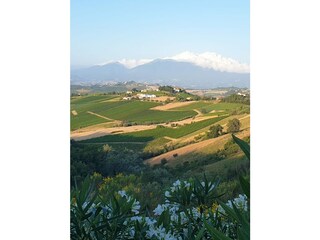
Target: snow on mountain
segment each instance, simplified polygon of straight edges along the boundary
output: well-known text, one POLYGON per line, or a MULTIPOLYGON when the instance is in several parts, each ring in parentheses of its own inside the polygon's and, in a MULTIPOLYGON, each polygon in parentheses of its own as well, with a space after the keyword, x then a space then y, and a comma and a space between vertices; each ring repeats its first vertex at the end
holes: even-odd
MULTIPOLYGON (((234 59, 230 58, 223 57, 222 55, 212 52, 206 52, 199 54, 194 53, 186 51, 179 54, 169 57, 158 58, 160 59, 167 60, 174 60, 180 62, 185 62, 192 63, 200 67, 212 69, 218 71, 224 72, 245 73, 249 73, 250 69, 249 65, 245 63, 241 63, 234 59)), ((116 61, 109 61, 105 63, 97 65, 103 65, 111 63, 119 63, 130 69, 134 68, 141 65, 154 61, 155 59, 123 59, 116 61)))
POLYGON ((226 58, 216 53, 212 52, 205 52, 200 54, 196 54, 191 52, 186 51, 186 52, 181 53, 172 57, 168 57, 164 59, 170 59, 175 60, 181 62, 188 62, 204 68, 208 68, 224 72, 245 73, 249 73, 250 71, 249 65, 245 64, 246 63, 241 63, 231 58, 226 58))

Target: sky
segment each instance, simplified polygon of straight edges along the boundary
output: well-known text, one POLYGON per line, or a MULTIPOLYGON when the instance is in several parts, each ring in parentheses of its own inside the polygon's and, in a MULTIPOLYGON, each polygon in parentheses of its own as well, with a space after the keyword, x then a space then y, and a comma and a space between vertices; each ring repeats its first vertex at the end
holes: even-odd
POLYGON ((193 53, 214 52, 226 57, 232 58, 243 63, 250 63, 250 0, 163 0, 159 1, 145 0, 71 0, 71 66, 88 66, 121 59, 152 59, 172 56, 188 50, 193 53))

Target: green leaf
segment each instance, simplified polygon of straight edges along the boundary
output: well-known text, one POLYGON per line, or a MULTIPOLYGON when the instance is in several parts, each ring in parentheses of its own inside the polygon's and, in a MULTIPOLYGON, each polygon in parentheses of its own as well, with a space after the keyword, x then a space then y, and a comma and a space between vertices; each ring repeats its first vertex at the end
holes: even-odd
POLYGON ((214 239, 219 240, 232 240, 232 239, 226 236, 221 232, 216 229, 212 226, 204 219, 204 223, 206 227, 206 228, 212 237, 214 237, 214 239))
POLYGON ((205 231, 205 227, 202 227, 202 228, 195 237, 195 240, 200 240, 203 236, 205 231))
POLYGON ((250 160, 250 145, 244 141, 238 138, 234 135, 232 133, 233 140, 238 144, 241 149, 245 154, 248 159, 250 160))
POLYGON ((227 215, 231 217, 232 219, 238 221, 236 222, 240 222, 240 220, 234 210, 234 209, 231 208, 225 204, 220 201, 218 201, 221 206, 225 211, 227 215))
POLYGON ((249 181, 245 179, 241 176, 240 175, 239 179, 241 187, 244 193, 248 198, 249 200, 250 198, 250 185, 249 181))

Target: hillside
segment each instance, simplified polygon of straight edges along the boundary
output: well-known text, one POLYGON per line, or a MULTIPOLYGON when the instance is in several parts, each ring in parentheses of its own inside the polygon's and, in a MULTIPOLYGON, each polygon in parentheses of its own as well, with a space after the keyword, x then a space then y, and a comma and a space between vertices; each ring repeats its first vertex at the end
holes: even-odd
MULTIPOLYGON (((233 197, 240 191, 237 179, 240 173, 245 175, 249 174, 249 162, 239 148, 233 141, 228 128, 230 121, 239 120, 240 125, 234 134, 245 141, 250 141, 250 108, 248 104, 199 97, 185 92, 171 92, 172 88, 165 87, 168 91, 152 90, 113 94, 93 94, 71 97, 71 168, 73 181, 82 181, 87 174, 100 174, 111 181, 121 181, 112 183, 119 187, 128 186, 127 178, 135 179, 137 185, 143 186, 145 193, 132 187, 132 193, 138 196, 148 194, 149 198, 144 200, 143 204, 155 207, 157 202, 162 201, 157 196, 175 179, 188 179, 192 177, 202 177, 204 173, 211 177, 218 177, 223 182, 219 191, 226 191, 225 199, 233 197), (218 125, 222 127, 222 131, 218 137, 213 137, 208 134, 211 128, 218 125), (144 94, 151 97, 138 98, 139 94, 144 94)), ((231 97, 230 101, 239 99, 231 97)))

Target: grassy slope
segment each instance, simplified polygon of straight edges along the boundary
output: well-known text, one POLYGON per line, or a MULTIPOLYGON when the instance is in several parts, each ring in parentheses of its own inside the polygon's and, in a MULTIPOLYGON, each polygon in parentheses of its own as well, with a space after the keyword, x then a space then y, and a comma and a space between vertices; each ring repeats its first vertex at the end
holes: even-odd
MULTIPOLYGON (((165 158, 169 161, 167 166, 174 166, 178 164, 182 164, 187 161, 190 162, 196 160, 202 161, 210 159, 210 156, 218 150, 223 148, 225 143, 231 140, 231 134, 227 134, 216 138, 210 139, 200 142, 188 145, 165 153, 150 159, 146 161, 153 165, 158 164, 161 159, 165 158), (177 157, 173 157, 174 153, 179 155, 177 157)), ((250 135, 250 130, 246 129, 236 134, 238 137, 242 138, 250 135)))
POLYGON ((190 124, 176 128, 157 128, 155 129, 136 132, 124 134, 110 135, 105 136, 97 138, 86 140, 82 142, 106 142, 111 141, 109 142, 122 141, 149 141, 166 136, 174 138, 178 138, 186 135, 196 131, 212 124, 219 121, 225 117, 218 117, 220 118, 215 118, 202 121, 190 124))

